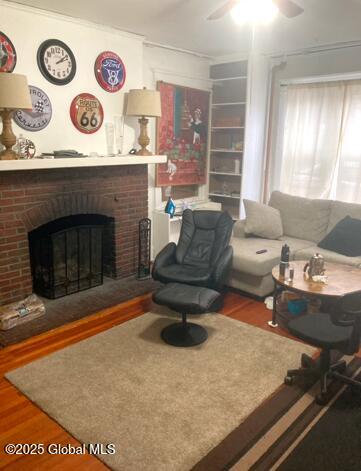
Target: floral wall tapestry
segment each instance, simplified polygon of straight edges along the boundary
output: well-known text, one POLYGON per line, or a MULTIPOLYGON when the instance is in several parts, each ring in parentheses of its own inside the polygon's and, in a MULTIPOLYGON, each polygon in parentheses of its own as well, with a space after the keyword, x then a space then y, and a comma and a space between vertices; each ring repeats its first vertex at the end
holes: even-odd
POLYGON ((157 164, 156 181, 156 186, 195 185, 205 184, 206 180, 207 154, 209 107, 210 92, 184 87, 158 81, 157 87, 160 92, 162 107, 162 117, 157 119, 157 154, 165 154, 169 157, 167 164, 157 164))

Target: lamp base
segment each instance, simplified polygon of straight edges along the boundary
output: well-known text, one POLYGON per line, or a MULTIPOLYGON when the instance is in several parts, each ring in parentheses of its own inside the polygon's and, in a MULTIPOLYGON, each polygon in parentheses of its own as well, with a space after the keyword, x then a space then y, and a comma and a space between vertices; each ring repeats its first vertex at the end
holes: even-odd
POLYGON ((19 158, 17 153, 12 150, 12 148, 16 143, 16 137, 13 132, 11 122, 12 118, 13 110, 9 109, 4 109, 0 114, 1 114, 3 126, 2 135, 1 133, 0 140, 1 144, 3 144, 5 148, 0 154, 0 160, 15 160, 19 158))
POLYGON ((138 151, 137 151, 136 155, 145 156, 153 155, 153 154, 145 148, 149 145, 150 141, 150 140, 147 133, 147 125, 149 120, 143 116, 138 121, 140 125, 140 134, 138 140, 138 142, 141 147, 142 148, 138 151))
POLYGON ((147 150, 149 149, 143 148, 136 152, 136 155, 143 156, 149 156, 153 155, 153 153, 149 151, 147 150))
POLYGON ((10 149, 6 149, 1 152, 0 153, 0 160, 15 160, 19 159, 19 158, 18 154, 14 151, 10 149))

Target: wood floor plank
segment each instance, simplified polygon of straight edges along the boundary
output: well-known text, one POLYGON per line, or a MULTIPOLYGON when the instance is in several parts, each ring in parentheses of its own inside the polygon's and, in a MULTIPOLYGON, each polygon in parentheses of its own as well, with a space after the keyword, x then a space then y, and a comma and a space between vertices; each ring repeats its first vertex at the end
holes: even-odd
MULTIPOLYGON (((57 470, 62 471, 85 470, 95 471, 109 469, 93 455, 52 455, 48 454, 27 456, 17 455, 6 455, 3 450, 6 443, 42 443, 46 444, 55 443, 80 445, 71 435, 24 396, 3 377, 6 372, 23 365, 82 340, 90 337, 149 311, 151 307, 151 295, 147 294, 66 325, 29 339, 18 344, 7 347, 0 351, 0 470, 40 471, 57 470)), ((266 324, 272 313, 260 302, 231 292, 226 295, 222 314, 257 326, 281 335, 288 335, 280 329, 272 329, 266 324)))

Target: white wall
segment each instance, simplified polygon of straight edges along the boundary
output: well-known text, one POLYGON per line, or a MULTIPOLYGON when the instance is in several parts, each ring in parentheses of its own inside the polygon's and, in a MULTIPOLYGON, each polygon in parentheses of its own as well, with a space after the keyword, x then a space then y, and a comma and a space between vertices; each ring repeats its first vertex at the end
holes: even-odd
MULTIPOLYGON (((209 59, 198 56, 157 46, 145 45, 143 37, 84 21, 16 4, 10 4, 0 0, 0 28, 12 41, 17 51, 17 63, 14 73, 21 73, 27 75, 29 84, 37 86, 46 92, 52 102, 53 114, 51 122, 43 131, 29 132, 20 128, 14 123, 13 128, 16 135, 20 133, 34 141, 38 154, 59 149, 73 148, 87 154, 91 152, 106 153, 106 140, 104 123, 99 131, 91 135, 82 134, 72 124, 69 113, 69 109, 72 99, 81 92, 93 93, 102 103, 105 115, 104 122, 113 122, 115 117, 123 114, 124 96, 128 89, 146 87, 155 89, 157 80, 161 80, 185 86, 209 90, 211 86, 208 79, 209 71, 209 59), (74 53, 77 64, 77 72, 73 81, 64 86, 53 85, 44 78, 38 69, 36 57, 38 48, 43 41, 51 38, 60 39, 68 45, 74 53), (105 50, 114 51, 121 57, 125 65, 127 75, 124 87, 117 93, 108 93, 99 86, 94 75, 94 63, 99 53, 105 50)), ((125 118, 124 143, 123 149, 125 154, 138 143, 139 127, 136 118, 125 118)), ((149 165, 149 211, 150 217, 154 206, 162 205, 160 188, 154 188, 155 167, 149 165)), ((155 119, 150 119, 149 132, 151 139, 150 149, 155 150, 155 119)))
MULTIPOLYGON (((55 14, 48 13, 26 7, 0 2, 0 29, 12 40, 17 52, 17 64, 13 72, 27 75, 29 84, 39 87, 46 92, 52 102, 53 114, 50 124, 43 131, 31 132, 20 129, 14 124, 14 131, 16 135, 20 133, 34 141, 38 154, 59 149, 73 148, 84 153, 95 152, 106 154, 105 122, 113 122, 114 116, 123 114, 124 93, 131 88, 141 88, 143 81, 143 38, 138 36, 55 14), (42 42, 52 38, 59 39, 66 43, 74 53, 77 64, 77 71, 75 77, 69 84, 62 86, 53 85, 42 76, 37 65, 37 50, 42 42), (72 99, 81 92, 93 93, 101 102, 104 110, 104 122, 99 131, 91 135, 83 134, 76 129, 70 120, 69 109, 72 99), (99 53, 106 50, 115 51, 122 59, 126 68, 126 81, 124 86, 118 93, 108 93, 99 86, 94 75, 94 63, 99 53)), ((128 152, 134 144, 134 129, 126 125, 124 140, 124 151, 128 152)), ((128 124, 134 125, 134 120, 127 120, 128 124)))
POLYGON ((281 58, 274 62, 273 75, 272 95, 268 150, 268 170, 273 175, 268 184, 266 197, 268 197, 269 192, 278 187, 277 178, 276 162, 279 160, 279 154, 281 150, 277 148, 277 134, 283 130, 278 127, 279 120, 280 100, 281 82, 293 79, 342 74, 357 72, 361 72, 361 46, 355 46, 353 47, 345 47, 338 49, 308 53, 281 58))
MULTIPOLYGON (((183 52, 171 50, 164 48, 151 45, 145 45, 143 56, 144 60, 143 67, 144 85, 155 90, 157 81, 162 81, 184 86, 206 90, 211 90, 211 81, 208 79, 210 59, 183 52)), ((149 210, 151 215, 154 208, 163 207, 165 203, 161 201, 161 188, 155 188, 155 170, 154 166, 149 166, 149 210)), ((150 124, 151 146, 153 152, 155 149, 155 119, 152 119, 150 124)), ((205 187, 201 191, 201 196, 206 197, 205 187)))

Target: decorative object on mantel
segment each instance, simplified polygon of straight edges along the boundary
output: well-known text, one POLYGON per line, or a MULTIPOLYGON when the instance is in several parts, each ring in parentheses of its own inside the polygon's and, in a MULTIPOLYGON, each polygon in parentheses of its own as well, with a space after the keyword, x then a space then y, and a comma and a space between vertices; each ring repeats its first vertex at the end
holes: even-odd
POLYGON ((16 65, 17 60, 17 56, 15 48, 11 41, 4 33, 0 31, 0 72, 12 72, 16 65))
POLYGON ((144 218, 139 221, 139 237, 138 258, 138 262, 137 279, 142 280, 150 278, 151 270, 151 259, 150 255, 151 243, 151 220, 148 218, 144 218))
POLYGON ((16 326, 32 320, 37 318, 45 314, 45 307, 43 302, 34 293, 26 298, 22 301, 9 304, 5 306, 0 307, 0 330, 8 330, 16 326))
POLYGON ((116 53, 109 51, 104 51, 98 55, 97 60, 96 58, 94 69, 96 78, 99 84, 102 88, 108 92, 113 93, 119 91, 123 86, 125 82, 126 76, 126 70, 124 64, 121 59, 116 53))
POLYGON ((109 123, 105 123, 105 132, 106 138, 107 152, 107 156, 114 156, 114 125, 115 124, 107 122, 109 123))
POLYGON ((116 151, 117 155, 122 155, 123 153, 123 146, 124 126, 124 116, 114 116, 115 135, 116 151))
POLYGON ((28 131, 34 132, 42 130, 48 126, 52 116, 52 106, 49 97, 44 91, 37 87, 30 85, 29 88, 32 105, 32 110, 19 110, 15 112, 14 120, 18 126, 28 131))
POLYGON ((37 60, 40 71, 47 80, 56 85, 64 85, 69 83, 74 78, 76 71, 76 63, 74 55, 69 47, 64 43, 56 39, 50 39, 43 42, 40 46, 37 53, 37 60))
POLYGON ((140 125, 140 134, 138 140, 141 149, 137 151, 137 155, 146 156, 153 155, 147 148, 150 142, 147 132, 147 125, 149 121, 146 117, 161 117, 161 100, 159 91, 153 90, 149 90, 144 87, 143 89, 133 89, 129 91, 128 98, 126 116, 136 116, 140 117, 138 121, 140 125))
POLYGON ((103 107, 98 99, 94 95, 87 93, 82 93, 73 98, 70 108, 70 113, 71 119, 75 127, 81 132, 87 134, 92 134, 99 130, 102 125, 104 117, 103 107))
POLYGON ((208 132, 209 102, 210 92, 163 82, 158 82, 157 87, 160 93, 162 106, 162 117, 157 120, 157 153, 168 155, 168 163, 156 166, 156 186, 201 185, 206 183, 207 152, 208 132), (187 117, 185 112, 189 112, 187 117))
POLYGON ((54 159, 61 158, 82 158, 87 157, 87 156, 75 150, 71 149, 66 149, 68 150, 62 150, 54 151, 51 153, 42 153, 41 156, 43 158, 56 158, 54 159))
POLYGON ((29 89, 26 77, 23 75, 0 72, 0 106, 3 128, 0 138, 0 142, 4 145, 5 149, 0 154, 0 160, 13 160, 19 158, 18 154, 11 149, 16 143, 16 137, 13 132, 11 120, 13 115, 14 110, 23 109, 32 109, 32 104, 29 92, 29 89))
POLYGON ((31 140, 26 138, 21 134, 20 134, 17 140, 17 143, 16 148, 20 159, 31 159, 35 157, 36 149, 35 145, 31 140))

